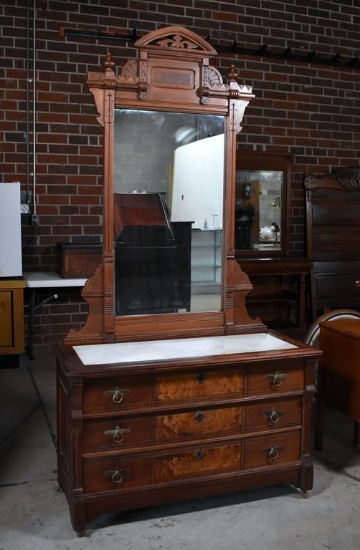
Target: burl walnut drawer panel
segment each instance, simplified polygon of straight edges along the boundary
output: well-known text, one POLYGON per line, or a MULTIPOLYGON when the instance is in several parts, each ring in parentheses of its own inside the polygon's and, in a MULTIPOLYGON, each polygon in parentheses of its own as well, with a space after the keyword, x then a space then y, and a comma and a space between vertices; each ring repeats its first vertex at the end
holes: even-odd
POLYGON ((178 414, 172 414, 161 416, 156 418, 156 437, 157 441, 189 437, 194 436, 200 437, 216 433, 223 435, 228 432, 241 430, 241 414, 242 412, 240 407, 229 408, 202 410, 178 414))
POLYGON ((94 420, 84 422, 83 435, 83 454, 87 453, 126 448, 139 444, 149 443, 152 438, 152 427, 153 423, 151 417, 139 418, 114 418, 96 421, 94 420))
POLYGON ((245 411, 245 431, 248 432, 263 430, 269 428, 277 428, 295 426, 301 424, 302 416, 302 400, 300 396, 296 398, 280 399, 268 401, 247 405, 245 411))
POLYGON ((285 392, 302 390, 304 386, 304 380, 303 363, 291 363, 288 365, 280 363, 277 365, 266 365, 249 369, 247 394, 250 395, 262 394, 271 392, 275 394, 285 392))
POLYGON ((85 380, 84 389, 84 414, 96 413, 115 412, 134 408, 141 405, 150 405, 152 397, 152 386, 150 377, 142 376, 144 377, 125 377, 97 379, 89 379, 85 380))
POLYGON ((221 446, 209 448, 198 448, 194 450, 185 451, 162 457, 157 457, 156 462, 155 471, 156 481, 160 482, 180 477, 186 476, 186 477, 212 473, 221 473, 231 471, 238 471, 240 467, 241 451, 241 447, 239 443, 233 445, 221 446))
POLYGON ((221 395, 225 395, 233 393, 243 393, 243 375, 241 371, 220 369, 216 371, 204 371, 194 372, 178 375, 170 375, 157 378, 157 397, 158 401, 165 401, 196 398, 208 396, 221 395))
POLYGON ((151 458, 132 458, 128 457, 123 459, 114 459, 84 460, 83 466, 84 484, 84 491, 87 493, 112 490, 113 489, 118 490, 124 488, 137 487, 146 485, 151 482, 151 458))
POLYGON ((270 466, 276 466, 300 460, 301 434, 301 430, 294 430, 284 433, 275 433, 262 437, 258 437, 250 438, 246 441, 244 449, 244 468, 246 469, 270 466))

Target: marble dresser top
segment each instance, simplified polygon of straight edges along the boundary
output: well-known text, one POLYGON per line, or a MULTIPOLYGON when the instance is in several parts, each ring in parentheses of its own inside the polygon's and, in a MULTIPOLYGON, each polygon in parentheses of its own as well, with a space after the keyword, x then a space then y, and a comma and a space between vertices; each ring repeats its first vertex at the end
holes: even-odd
POLYGON ((127 363, 142 361, 155 361, 213 356, 241 353, 296 349, 297 346, 267 333, 250 334, 177 339, 107 344, 98 344, 78 346, 74 346, 75 351, 84 365, 127 363))

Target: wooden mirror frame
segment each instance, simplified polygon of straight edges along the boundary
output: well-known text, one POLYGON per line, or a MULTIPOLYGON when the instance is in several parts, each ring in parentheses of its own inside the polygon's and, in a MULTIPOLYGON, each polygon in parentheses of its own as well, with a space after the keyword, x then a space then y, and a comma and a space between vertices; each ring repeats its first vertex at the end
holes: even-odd
POLYGON ((81 296, 88 302, 89 311, 86 323, 79 331, 71 330, 64 342, 70 344, 104 343, 202 336, 211 336, 262 331, 266 328, 260 320, 250 318, 245 306, 246 296, 252 287, 247 276, 241 269, 234 257, 234 209, 236 136, 241 130, 241 124, 246 106, 253 97, 251 87, 238 84, 235 68, 231 67, 225 84, 218 70, 209 64, 209 59, 216 57, 216 52, 209 43, 194 33, 182 27, 175 26, 156 30, 139 39, 134 46, 138 49, 138 58, 129 60, 122 68, 118 77, 115 72, 115 64, 109 52, 104 63, 104 72, 88 72, 87 84, 94 98, 99 115, 97 119, 103 130, 104 164, 103 217, 103 263, 85 285, 81 296), (224 231, 223 270, 222 276, 223 296, 222 310, 218 312, 179 313, 129 316, 115 316, 113 218, 114 112, 119 108, 223 115, 225 122, 224 231))
POLYGON ((238 259, 245 258, 281 258, 288 257, 290 246, 290 197, 291 175, 291 168, 293 161, 293 156, 290 154, 279 154, 271 152, 255 151, 247 151, 238 149, 236 155, 236 171, 242 170, 247 171, 251 170, 258 171, 279 171, 283 172, 283 186, 281 196, 281 227, 280 238, 281 246, 279 250, 263 249, 250 250, 244 249, 235 249, 235 254, 238 259))

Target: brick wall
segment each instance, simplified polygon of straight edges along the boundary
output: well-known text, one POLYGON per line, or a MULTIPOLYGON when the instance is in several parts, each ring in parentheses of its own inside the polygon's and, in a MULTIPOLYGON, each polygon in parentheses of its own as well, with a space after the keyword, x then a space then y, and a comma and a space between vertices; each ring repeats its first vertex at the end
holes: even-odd
MULTIPOLYGON (((51 271, 56 269, 55 243, 59 241, 80 240, 99 240, 101 233, 101 130, 96 121, 96 111, 92 97, 85 84, 87 70, 99 70, 106 53, 109 49, 119 65, 136 54, 131 42, 115 39, 117 34, 135 33, 140 36, 160 26, 185 25, 211 42, 219 50, 218 67, 224 75, 232 62, 238 68, 241 82, 252 85, 256 96, 245 113, 239 147, 277 152, 289 152, 295 155, 291 188, 291 245, 294 256, 304 252, 304 198, 302 179, 305 171, 324 173, 334 167, 358 164, 360 109, 358 105, 360 66, 357 61, 360 50, 360 5, 357 0, 330 1, 292 0, 288 2, 251 0, 217 2, 184 0, 178 6, 174 1, 157 2, 106 0, 61 1, 3 0, 0 6, 0 51, 2 62, 0 94, 0 173, 4 181, 20 180, 24 191, 33 191, 33 117, 32 58, 27 55, 27 44, 32 55, 33 35, 33 6, 36 5, 36 159, 35 167, 36 209, 40 225, 29 225, 29 217, 23 216, 23 265, 25 271, 51 271), (113 39, 108 39, 68 34, 69 29, 114 33, 113 39)), ((48 305, 37 317, 35 341, 56 341, 66 333, 70 325, 75 327, 83 320, 86 308, 76 292, 65 297, 61 305, 48 305)), ((34 203, 30 199, 30 210, 34 212, 34 203)))

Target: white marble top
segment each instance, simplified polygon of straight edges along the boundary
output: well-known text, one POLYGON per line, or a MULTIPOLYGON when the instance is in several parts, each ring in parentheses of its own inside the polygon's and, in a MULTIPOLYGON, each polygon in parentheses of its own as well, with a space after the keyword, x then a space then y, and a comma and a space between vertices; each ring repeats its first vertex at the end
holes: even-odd
POLYGON ((74 346, 74 349, 84 365, 127 363, 142 361, 155 361, 173 359, 191 358, 241 353, 296 349, 297 346, 266 333, 193 338, 120 343, 108 344, 98 344, 78 346, 74 346))
POLYGON ((47 273, 43 272, 29 272, 23 274, 27 287, 31 288, 72 287, 81 287, 85 285, 87 278, 63 278, 56 273, 51 272, 47 273))

